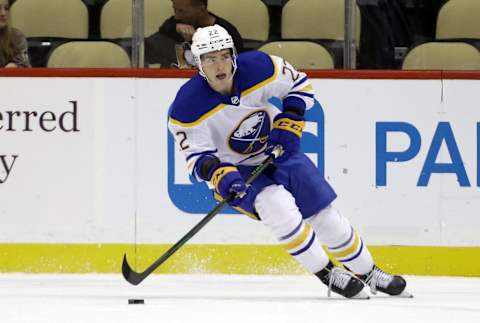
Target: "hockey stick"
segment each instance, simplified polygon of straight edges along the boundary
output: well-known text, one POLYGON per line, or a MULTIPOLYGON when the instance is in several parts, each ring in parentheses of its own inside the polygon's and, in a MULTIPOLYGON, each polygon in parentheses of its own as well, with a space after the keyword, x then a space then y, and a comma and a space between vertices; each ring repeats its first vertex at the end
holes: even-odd
MULTIPOLYGON (((223 200, 186 234, 176 243, 153 263, 143 272, 137 272, 132 269, 128 263, 126 253, 124 256, 122 266, 122 273, 124 278, 133 285, 138 285, 156 269, 170 257, 199 231, 230 202, 236 197, 233 193, 230 196, 223 200)), ((262 163, 253 170, 246 182, 246 184, 250 184, 270 165, 272 161, 283 153, 283 150, 281 146, 276 146, 269 157, 265 159, 262 163)))

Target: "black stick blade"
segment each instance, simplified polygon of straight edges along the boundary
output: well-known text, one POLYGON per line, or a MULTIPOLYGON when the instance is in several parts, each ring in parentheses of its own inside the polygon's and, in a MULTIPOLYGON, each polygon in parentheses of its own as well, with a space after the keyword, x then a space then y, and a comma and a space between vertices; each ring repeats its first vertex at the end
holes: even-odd
POLYGON ((124 254, 124 256, 122 266, 122 274, 126 281, 133 285, 137 285, 144 280, 145 276, 144 278, 142 274, 136 272, 132 269, 128 263, 126 254, 124 254))

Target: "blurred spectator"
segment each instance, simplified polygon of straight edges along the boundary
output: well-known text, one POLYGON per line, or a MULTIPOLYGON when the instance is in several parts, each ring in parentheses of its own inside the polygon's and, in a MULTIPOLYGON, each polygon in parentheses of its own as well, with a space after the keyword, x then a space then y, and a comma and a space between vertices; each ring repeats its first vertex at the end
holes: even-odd
POLYGON ((360 51, 358 57, 359 68, 380 68, 389 69, 401 67, 403 59, 409 48, 416 44, 431 40, 434 40, 436 19, 438 14, 439 8, 448 0, 356 0, 361 11, 362 19, 360 46, 360 51))
POLYGON ((17 29, 11 27, 10 18, 10 4, 8 0, 0 0, 0 67, 4 67, 8 68, 13 67, 30 67, 28 55, 28 47, 26 39, 22 32, 17 29))
POLYGON ((398 48, 406 49, 412 42, 413 38, 412 22, 408 21, 404 5, 402 0, 377 0, 373 1, 367 0, 358 0, 358 4, 360 8, 362 16, 362 20, 360 46, 360 52, 358 58, 359 68, 384 68, 388 69, 397 68, 398 63, 395 58, 398 48))
POLYGON ((193 58, 190 51, 190 45, 193 34, 198 27, 204 27, 216 24, 225 28, 232 37, 238 52, 243 52, 243 40, 237 29, 230 23, 224 19, 215 15, 207 10, 208 0, 172 0, 174 15, 169 18, 160 26, 159 31, 149 37, 145 41, 145 58, 147 64, 156 64, 160 63, 161 67, 168 68, 172 67, 187 68, 193 66, 193 58))

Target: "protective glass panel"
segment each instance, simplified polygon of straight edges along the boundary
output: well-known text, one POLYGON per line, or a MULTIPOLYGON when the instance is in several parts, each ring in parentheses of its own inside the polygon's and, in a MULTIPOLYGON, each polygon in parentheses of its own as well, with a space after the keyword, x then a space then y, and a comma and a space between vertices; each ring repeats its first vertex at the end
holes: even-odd
MULTIPOLYGON (((12 51, 18 56, 20 46, 28 46, 28 64, 24 64, 16 57, 19 66, 80 68, 84 67, 127 68, 131 66, 132 47, 131 42, 131 32, 132 0, 44 0, 40 1, 32 0, 0 0, 0 6, 9 6, 8 10, 0 9, 0 29, 2 29, 2 20, 7 21, 8 27, 11 31, 10 38, 14 39, 12 51)), ((3 33, 0 38, 4 37, 8 33, 3 33)))
MULTIPOLYGON (((432 52, 432 56, 423 61, 407 57, 409 55, 417 55, 418 51, 413 51, 416 47, 427 44, 439 42, 445 43, 462 42, 472 45, 478 49, 480 42, 480 25, 479 20, 475 19, 480 9, 480 1, 458 0, 356 0, 362 14, 361 33, 357 62, 357 68, 366 69, 406 69, 424 69, 428 62, 437 55, 432 52), (414 60, 418 62, 417 68, 412 64, 414 60)), ((446 52, 436 53, 446 58, 442 64, 435 65, 436 69, 471 69, 478 61, 478 57, 471 56, 465 65, 465 54, 454 55, 446 52)), ((451 46, 431 45, 450 51, 451 46)))
MULTIPOLYGON (((464 0, 293 0, 209 0, 207 8, 202 0, 183 1, 173 0, 0 0, 0 30, 8 27, 16 50, 2 51, 0 62, 2 67, 10 63, 20 66, 47 67, 102 67, 193 68, 193 59, 189 48, 192 34, 197 27, 216 23, 225 27, 233 37, 238 53, 257 49, 284 57, 301 69, 402 69, 406 56, 416 47, 424 43, 435 42, 464 42, 478 49, 480 45, 480 21, 476 16, 480 7, 480 2, 464 0)), ((445 67, 458 66, 454 61, 460 59, 453 55, 445 67)), ((5 32, 0 37, 5 40, 5 32)))

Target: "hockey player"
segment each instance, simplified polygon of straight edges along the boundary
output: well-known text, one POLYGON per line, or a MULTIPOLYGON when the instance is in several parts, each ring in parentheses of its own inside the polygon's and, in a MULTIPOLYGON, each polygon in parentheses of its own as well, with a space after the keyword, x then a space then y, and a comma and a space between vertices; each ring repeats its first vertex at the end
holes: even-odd
POLYGON ((226 198, 233 192, 238 193, 230 205, 240 211, 259 220, 270 229, 291 255, 333 291, 348 298, 368 298, 363 289, 366 283, 373 292, 380 291, 390 295, 401 295, 407 284, 402 277, 388 274, 377 267, 359 235, 347 220, 331 205, 337 195, 307 156, 300 151, 300 141, 305 123, 304 112, 314 104, 314 92, 305 73, 298 71, 283 59, 257 51, 246 52, 237 56, 231 36, 220 25, 198 28, 193 37, 192 50, 199 74, 191 78, 178 92, 169 112, 169 128, 186 159, 189 172, 198 179, 207 182, 217 198, 226 198), (277 145, 281 145, 284 152, 274 163, 250 185, 246 185, 244 179, 277 145), (323 244, 348 270, 333 265, 323 248, 323 244), (272 97, 279 97, 283 102, 283 112, 279 110, 267 101, 272 97))

